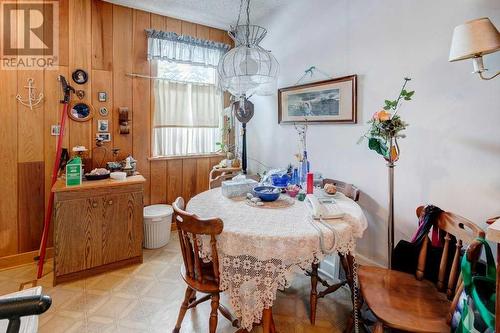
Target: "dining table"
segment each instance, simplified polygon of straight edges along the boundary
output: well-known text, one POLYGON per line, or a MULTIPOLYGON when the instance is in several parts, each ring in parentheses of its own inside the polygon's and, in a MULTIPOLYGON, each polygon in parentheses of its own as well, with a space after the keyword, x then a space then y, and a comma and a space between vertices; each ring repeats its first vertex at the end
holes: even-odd
MULTIPOLYGON (((216 188, 198 194, 188 202, 186 210, 203 218, 218 217, 224 222, 224 229, 217 239, 217 248, 219 259, 220 281, 220 289, 228 294, 230 304, 242 328, 250 331, 255 323, 262 323, 264 332, 270 332, 272 324, 272 307, 278 291, 288 287, 296 274, 304 269, 320 262, 329 254, 338 253, 354 256, 357 239, 361 238, 367 226, 367 220, 360 206, 355 202, 338 191, 332 198, 338 209, 345 214, 339 218, 319 221, 312 218, 310 205, 306 201, 300 201, 282 194, 280 200, 286 201, 286 205, 256 205, 244 197, 228 198, 222 195, 221 188, 216 188)), ((210 242, 202 242, 201 247, 202 257, 210 258, 210 242)), ((314 195, 321 196, 323 191, 317 188, 314 195)))

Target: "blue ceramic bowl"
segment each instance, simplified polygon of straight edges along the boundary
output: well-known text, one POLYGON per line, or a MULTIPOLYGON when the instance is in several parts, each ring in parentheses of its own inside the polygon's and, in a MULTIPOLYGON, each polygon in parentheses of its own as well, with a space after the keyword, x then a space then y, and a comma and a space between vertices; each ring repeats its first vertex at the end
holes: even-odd
POLYGON ((281 190, 273 186, 258 186, 253 189, 253 191, 255 196, 259 197, 262 201, 266 202, 270 202, 275 201, 279 198, 281 190))
POLYGON ((271 177, 272 184, 277 187, 281 187, 283 188, 287 186, 290 180, 290 177, 286 174, 284 174, 280 176, 276 174, 273 174, 271 177))

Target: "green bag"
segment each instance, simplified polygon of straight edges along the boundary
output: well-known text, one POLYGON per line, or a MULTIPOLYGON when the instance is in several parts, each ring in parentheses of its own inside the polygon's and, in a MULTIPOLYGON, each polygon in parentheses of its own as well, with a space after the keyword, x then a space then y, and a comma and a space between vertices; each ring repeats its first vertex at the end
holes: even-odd
POLYGON ((451 322, 452 332, 459 333, 473 333, 494 332, 495 328, 496 270, 494 258, 490 247, 484 238, 477 238, 483 245, 486 254, 487 264, 485 275, 472 275, 472 265, 468 260, 466 255, 463 255, 461 266, 462 274, 464 285, 464 289, 460 297, 451 322))

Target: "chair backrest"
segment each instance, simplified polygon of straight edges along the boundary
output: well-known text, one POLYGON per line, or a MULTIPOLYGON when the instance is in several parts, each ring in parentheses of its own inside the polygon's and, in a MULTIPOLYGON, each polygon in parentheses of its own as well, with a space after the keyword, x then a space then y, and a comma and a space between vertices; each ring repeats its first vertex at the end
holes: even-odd
POLYGON ((231 179, 237 175, 241 170, 241 168, 213 168, 210 173, 209 176, 209 189, 220 187, 222 182, 223 181, 231 179))
POLYGON ((338 191, 355 201, 359 201, 360 191, 357 187, 352 184, 347 183, 340 181, 332 179, 325 178, 324 180, 323 178, 323 186, 327 184, 332 184, 336 186, 338 191))
POLYGON ((261 177, 260 176, 256 174, 257 175, 248 175, 247 173, 246 177, 247 179, 251 179, 256 181, 259 182, 261 181, 261 177))
POLYGON ((189 213, 184 210, 184 200, 179 196, 173 204, 174 214, 174 221, 176 222, 185 269, 188 276, 202 283, 206 280, 204 277, 204 272, 202 268, 203 264, 203 259, 201 255, 201 236, 209 236, 210 239, 211 261, 213 272, 216 282, 219 283, 219 262, 218 257, 216 235, 219 235, 223 230, 223 221, 218 218, 203 219, 193 214, 189 213))
POLYGON ((221 187, 223 181, 229 180, 236 176, 236 174, 232 174, 233 173, 229 174, 221 175, 218 176, 214 179, 209 181, 209 189, 213 189, 216 188, 221 187))
MULTIPOLYGON (((442 292, 446 292, 448 299, 453 299, 455 295, 460 293, 463 288, 460 273, 461 270, 460 261, 461 252, 464 245, 474 245, 469 247, 470 251, 468 255, 476 261, 478 257, 477 251, 481 249, 480 243, 475 240, 478 237, 484 237, 485 234, 483 230, 469 220, 453 213, 449 212, 442 212, 438 218, 437 225, 441 232, 445 232, 443 250, 440 261, 437 283, 437 289, 442 292), (450 254, 450 247, 455 243, 455 252, 450 254), (451 256, 453 256, 451 267, 448 267, 451 256)), ((425 237, 419 254, 416 275, 417 279, 422 280, 424 277, 429 241, 429 237, 425 237)), ((425 210, 423 205, 416 209, 417 217, 421 217, 425 210)))

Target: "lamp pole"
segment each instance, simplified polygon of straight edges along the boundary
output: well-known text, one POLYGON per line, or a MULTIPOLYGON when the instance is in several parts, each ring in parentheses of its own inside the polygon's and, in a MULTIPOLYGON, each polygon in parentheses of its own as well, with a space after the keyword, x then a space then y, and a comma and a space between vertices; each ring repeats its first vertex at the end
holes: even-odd
POLYGON ((394 244, 394 170, 395 164, 391 160, 387 165, 388 169, 389 187, 389 194, 388 217, 388 268, 392 270, 392 256, 394 244))

